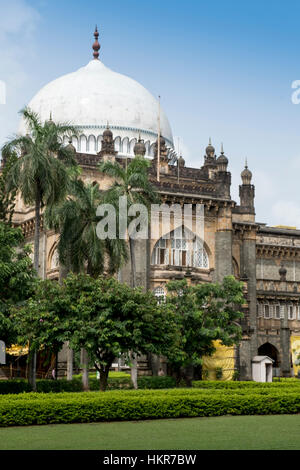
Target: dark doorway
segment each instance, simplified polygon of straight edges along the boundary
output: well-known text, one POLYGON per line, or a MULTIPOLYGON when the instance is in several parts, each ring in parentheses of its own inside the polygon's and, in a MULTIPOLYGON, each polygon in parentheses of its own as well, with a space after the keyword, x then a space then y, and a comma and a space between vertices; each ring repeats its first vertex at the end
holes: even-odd
POLYGON ((258 349, 258 355, 263 356, 267 356, 274 360, 273 368, 278 368, 279 366, 279 354, 277 348, 268 342, 264 344, 258 349))

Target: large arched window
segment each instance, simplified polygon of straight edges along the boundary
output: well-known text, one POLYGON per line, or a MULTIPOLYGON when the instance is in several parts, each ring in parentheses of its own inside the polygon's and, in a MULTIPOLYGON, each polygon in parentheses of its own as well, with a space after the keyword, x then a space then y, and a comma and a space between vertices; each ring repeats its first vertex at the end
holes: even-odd
POLYGON ((181 227, 180 227, 169 234, 169 238, 165 237, 160 239, 156 244, 153 251, 151 260, 153 265, 168 265, 182 267, 191 267, 209 269, 209 258, 201 240, 185 228, 185 232, 190 236, 186 237, 181 227))

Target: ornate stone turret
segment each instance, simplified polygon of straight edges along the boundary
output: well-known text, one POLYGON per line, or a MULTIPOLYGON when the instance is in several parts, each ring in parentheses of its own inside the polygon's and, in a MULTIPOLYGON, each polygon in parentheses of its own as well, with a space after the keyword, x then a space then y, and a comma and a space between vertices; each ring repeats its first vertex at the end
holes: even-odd
POLYGON ((144 139, 143 141, 139 135, 139 140, 137 142, 134 147, 134 155, 137 156, 142 156, 144 157, 146 153, 146 147, 144 141, 144 139))
POLYGON ((228 160, 224 153, 224 150, 223 145, 222 143, 221 150, 221 155, 218 157, 217 162, 217 167, 219 172, 227 172, 228 162, 228 160))
POLYGON ((240 201, 240 205, 244 212, 246 212, 249 214, 255 214, 254 204, 255 194, 255 186, 251 184, 252 178, 252 172, 248 169, 247 160, 246 163, 245 168, 241 174, 243 184, 239 188, 240 201))
POLYGON ((215 149, 212 144, 211 141, 211 137, 209 140, 209 144, 206 149, 206 154, 204 157, 205 163, 204 161, 204 166, 215 166, 216 164, 215 149))
POLYGON ((243 180, 243 185, 249 185, 251 184, 252 176, 252 172, 248 169, 247 160, 246 161, 245 168, 241 174, 242 182, 243 180))
POLYGON ((109 129, 109 125, 108 124, 106 129, 103 133, 103 137, 101 145, 101 150, 98 154, 104 161, 108 160, 115 161, 115 158, 118 152, 115 151, 115 149, 113 135, 112 131, 109 129))

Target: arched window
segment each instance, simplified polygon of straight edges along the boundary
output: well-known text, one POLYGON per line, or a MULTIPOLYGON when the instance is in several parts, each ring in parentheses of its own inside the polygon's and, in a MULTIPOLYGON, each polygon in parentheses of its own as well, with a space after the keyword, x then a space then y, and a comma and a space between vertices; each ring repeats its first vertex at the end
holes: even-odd
POLYGON ((126 136, 123 140, 122 145, 122 153, 125 154, 129 154, 129 140, 126 136))
POLYGON ((150 141, 147 141, 146 143, 145 141, 146 153, 145 155, 148 156, 150 156, 150 141))
POLYGON ((96 152, 96 139, 94 135, 90 135, 88 141, 88 147, 87 151, 90 153, 95 154, 96 152))
POLYGON ((134 149, 136 142, 137 144, 137 138, 136 140, 135 138, 131 140, 130 143, 130 149, 129 151, 130 155, 134 155, 134 149))
POLYGON ((115 151, 120 152, 121 148, 121 136, 120 138, 119 136, 115 138, 115 151))
POLYGON ((149 155, 152 157, 154 157, 154 153, 155 143, 153 143, 150 147, 149 155))
POLYGON ((153 292, 158 301, 158 303, 162 303, 164 302, 166 298, 166 294, 164 289, 161 287, 157 287, 153 292))
POLYGON ((81 135, 80 138, 80 152, 85 153, 86 153, 87 149, 87 139, 85 135, 81 135))
POLYGON ((104 136, 100 135, 97 137, 97 141, 96 152, 100 152, 102 147, 102 141, 103 137, 104 136))
POLYGON ((76 150, 77 151, 78 151, 79 145, 78 138, 75 136, 73 136, 72 139, 72 143, 76 150))
POLYGON ((169 234, 169 238, 165 237, 160 239, 155 246, 152 255, 152 265, 168 265, 182 267, 191 267, 209 269, 209 258, 201 240, 188 231, 190 236, 186 237, 184 233, 186 229, 183 231, 181 226, 177 229, 169 234))

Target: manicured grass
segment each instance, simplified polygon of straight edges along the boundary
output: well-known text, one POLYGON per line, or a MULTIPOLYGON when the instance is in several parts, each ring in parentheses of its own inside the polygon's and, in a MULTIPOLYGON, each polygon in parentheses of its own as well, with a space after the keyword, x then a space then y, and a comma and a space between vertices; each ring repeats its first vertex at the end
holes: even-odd
POLYGON ((239 450, 300 450, 300 415, 274 415, 272 416, 249 416, 181 419, 132 422, 122 422, 87 424, 54 425, 30 427, 4 428, 0 429, 0 450, 7 450, 149 450, 205 450, 239 450))
MULTIPOLYGON (((130 377, 130 373, 128 372, 109 371, 109 378, 126 378, 130 377)), ((97 374, 96 372, 92 373, 89 373, 89 378, 96 378, 97 374)), ((73 378, 80 378, 81 380, 82 375, 80 374, 76 375, 73 375, 73 378)))

